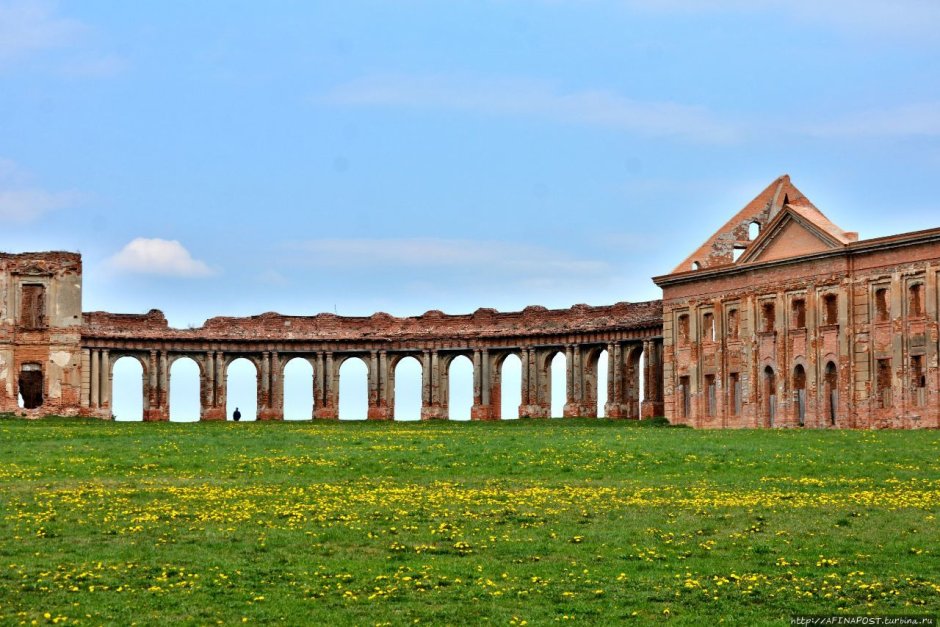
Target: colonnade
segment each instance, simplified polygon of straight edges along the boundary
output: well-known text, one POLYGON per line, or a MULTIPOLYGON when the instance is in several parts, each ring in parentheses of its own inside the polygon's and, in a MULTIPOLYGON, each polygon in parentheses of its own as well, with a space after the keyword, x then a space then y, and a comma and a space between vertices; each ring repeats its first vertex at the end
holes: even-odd
POLYGON ((250 347, 200 350, 177 346, 143 346, 139 341, 132 346, 88 347, 83 349, 82 411, 88 414, 110 417, 114 363, 123 356, 137 358, 143 369, 142 385, 144 421, 169 420, 170 369, 175 360, 188 357, 197 363, 200 373, 200 420, 225 420, 228 365, 242 357, 256 365, 258 420, 283 420, 284 394, 284 370, 288 362, 298 357, 307 360, 313 368, 314 419, 338 419, 340 368, 347 359, 362 359, 368 370, 368 420, 391 420, 394 416, 395 368, 402 359, 414 356, 422 365, 421 420, 446 419, 449 414, 449 370, 453 359, 464 355, 473 363, 473 420, 499 420, 501 413, 501 373, 506 357, 517 354, 522 364, 520 417, 549 417, 551 413, 551 361, 559 353, 565 354, 567 395, 563 414, 567 417, 597 415, 598 386, 607 384, 606 416, 614 418, 636 418, 662 415, 662 338, 640 340, 512 347, 385 349, 358 350, 353 348, 308 351, 286 350, 254 350, 250 347), (598 382, 598 358, 605 349, 608 354, 607 382, 598 382), (641 376, 646 398, 639 396, 641 376))

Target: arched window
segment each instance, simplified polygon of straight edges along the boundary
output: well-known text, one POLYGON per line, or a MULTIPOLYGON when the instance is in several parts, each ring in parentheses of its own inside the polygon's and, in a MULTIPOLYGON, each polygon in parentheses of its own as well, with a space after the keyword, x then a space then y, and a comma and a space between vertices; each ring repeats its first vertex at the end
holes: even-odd
POLYGON ((748 231, 748 237, 750 241, 756 239, 760 232, 760 224, 758 221, 754 221, 749 224, 748 231))

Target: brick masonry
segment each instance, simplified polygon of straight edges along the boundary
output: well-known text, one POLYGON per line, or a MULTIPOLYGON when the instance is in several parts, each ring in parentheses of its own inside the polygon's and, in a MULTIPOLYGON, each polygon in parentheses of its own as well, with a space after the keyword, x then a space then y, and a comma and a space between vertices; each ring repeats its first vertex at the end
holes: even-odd
POLYGON ((833 225, 783 176, 768 187, 672 273, 654 279, 663 289, 664 383, 664 412, 674 422, 699 427, 792 427, 907 428, 940 426, 938 383, 938 274, 940 270, 940 228, 863 241, 833 225), (750 224, 760 225, 760 234, 752 240, 747 234, 750 224))
POLYGON ((551 360, 559 353, 565 354, 567 395, 564 416, 595 416, 599 385, 608 387, 605 414, 618 419, 664 415, 673 422, 699 427, 915 428, 940 426, 938 348, 938 280, 940 276, 940 228, 865 241, 831 223, 784 175, 770 185, 670 273, 653 279, 663 290, 663 300, 554 310, 533 306, 509 314, 486 308, 462 316, 433 311, 405 319, 380 312, 367 317, 259 315, 245 318, 217 317, 194 329, 172 329, 159 309, 142 315, 81 311, 81 257, 61 252, 0 254, 0 411, 38 416, 50 413, 110 417, 113 365, 128 355, 141 363, 145 421, 169 419, 169 371, 175 359, 192 358, 200 368, 200 419, 224 420, 228 365, 242 356, 256 365, 259 420, 282 419, 284 366, 293 358, 304 358, 313 365, 314 418, 337 419, 340 366, 348 359, 362 359, 368 370, 370 419, 387 420, 394 415, 394 372, 400 359, 414 356, 422 365, 422 419, 447 418, 449 365, 462 355, 473 361, 473 420, 499 419, 501 370, 505 357, 517 354, 522 365, 520 416, 548 417, 551 403, 551 360), (606 349, 610 361, 606 381, 598 381, 597 360, 606 349))

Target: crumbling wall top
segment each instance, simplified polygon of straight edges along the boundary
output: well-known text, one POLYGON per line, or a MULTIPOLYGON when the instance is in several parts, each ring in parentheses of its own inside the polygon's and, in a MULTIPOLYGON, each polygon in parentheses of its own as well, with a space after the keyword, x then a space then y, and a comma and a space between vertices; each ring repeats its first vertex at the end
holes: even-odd
POLYGON ((662 324, 662 303, 658 300, 639 303, 623 302, 608 306, 593 307, 580 305, 567 309, 550 310, 543 307, 528 307, 522 311, 502 313, 492 309, 479 309, 472 314, 450 315, 434 310, 412 317, 396 317, 380 311, 367 317, 349 317, 323 312, 313 316, 286 316, 271 312, 249 317, 215 317, 207 320, 202 327, 189 329, 171 329, 161 311, 153 310, 146 314, 115 314, 104 312, 86 312, 83 336, 102 338, 249 340, 255 339, 322 340, 476 338, 517 336, 656 328, 662 324))

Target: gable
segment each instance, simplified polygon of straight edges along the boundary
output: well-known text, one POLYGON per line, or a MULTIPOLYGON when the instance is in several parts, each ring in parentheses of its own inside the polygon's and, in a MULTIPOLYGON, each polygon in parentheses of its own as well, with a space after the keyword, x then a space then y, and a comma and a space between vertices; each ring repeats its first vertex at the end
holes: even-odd
POLYGON ((789 176, 783 175, 770 184, 672 271, 677 274, 698 268, 712 268, 734 264, 734 249, 750 248, 751 241, 749 230, 752 224, 757 224, 762 231, 786 204, 798 201, 810 205, 809 201, 791 182, 789 176))
POLYGON ((843 246, 858 239, 858 234, 844 231, 833 223, 794 186, 786 174, 774 181, 673 270, 671 275, 723 267, 763 260, 778 259, 813 253, 843 246), (755 225, 759 233, 754 238, 750 231, 755 225))
POLYGON ((753 255, 748 255, 742 262, 768 261, 805 255, 830 250, 836 247, 831 241, 825 241, 820 234, 797 221, 792 219, 788 219, 772 233, 768 233, 767 241, 755 251, 753 255))

